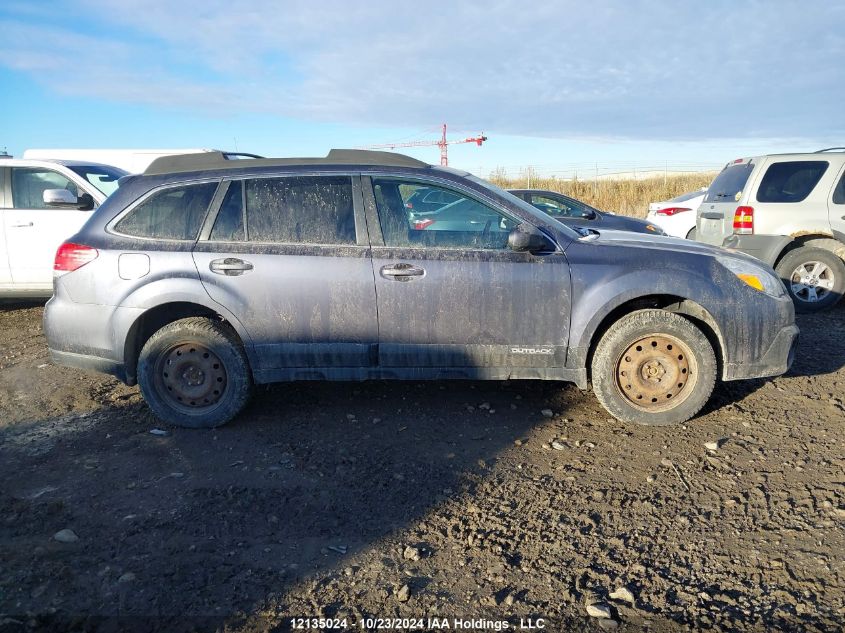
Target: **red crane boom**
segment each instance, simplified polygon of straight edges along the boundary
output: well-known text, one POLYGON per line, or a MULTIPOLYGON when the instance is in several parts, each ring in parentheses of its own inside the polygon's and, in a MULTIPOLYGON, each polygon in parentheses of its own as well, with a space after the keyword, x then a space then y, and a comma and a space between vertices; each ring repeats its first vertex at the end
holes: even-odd
POLYGON ((429 141, 420 140, 416 141, 379 144, 359 147, 358 149, 395 149, 401 147, 438 146, 440 150, 441 159, 440 164, 443 166, 448 166, 448 144, 474 143, 480 147, 483 142, 489 140, 482 133, 475 137, 470 137, 462 139, 454 139, 450 140, 446 138, 446 131, 447 127, 445 123, 442 126, 442 134, 440 139, 429 141))

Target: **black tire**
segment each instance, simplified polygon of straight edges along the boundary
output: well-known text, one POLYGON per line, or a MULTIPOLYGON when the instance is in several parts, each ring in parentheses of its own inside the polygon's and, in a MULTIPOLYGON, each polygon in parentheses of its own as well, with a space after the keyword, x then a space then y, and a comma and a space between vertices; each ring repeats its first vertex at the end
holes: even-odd
POLYGON ((696 238, 696 227, 694 227, 687 233, 686 238, 688 240, 695 240, 696 238))
POLYGON ((649 425, 668 425, 682 423, 697 414, 710 397, 716 380, 717 366, 715 355, 709 340, 693 323, 682 316, 662 310, 652 309, 636 311, 625 316, 611 326, 596 346, 591 366, 592 388, 598 400, 610 414, 621 421, 649 425))
POLYGON ((800 247, 787 252, 774 268, 781 279, 794 303, 797 312, 812 313, 830 308, 840 300, 845 290, 845 262, 834 253, 823 248, 807 247, 800 247))
POLYGON ((251 371, 242 344, 228 326, 206 318, 192 317, 173 322, 161 328, 148 339, 140 354, 138 368, 138 380, 143 397, 155 415, 162 420, 174 425, 189 428, 213 428, 224 424, 236 416, 248 402, 252 387, 251 371))

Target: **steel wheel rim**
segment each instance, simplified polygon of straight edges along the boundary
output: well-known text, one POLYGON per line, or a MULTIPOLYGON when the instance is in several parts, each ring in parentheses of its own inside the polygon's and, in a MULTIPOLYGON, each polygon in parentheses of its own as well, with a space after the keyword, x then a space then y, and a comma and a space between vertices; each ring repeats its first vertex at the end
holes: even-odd
POLYGON ((626 348, 617 360, 614 377, 616 386, 621 395, 633 406, 642 410, 655 413, 672 409, 689 397, 693 390, 697 380, 697 365, 689 346, 674 336, 656 333, 639 338, 626 348))
POLYGON ((189 413, 204 412, 217 406, 224 395, 228 382, 225 366, 218 356, 204 345, 193 342, 185 342, 172 345, 158 359, 155 369, 155 377, 160 392, 174 408, 189 413))
POLYGON ((833 270, 825 263, 818 261, 809 261, 800 265, 791 273, 790 280, 792 295, 803 302, 813 303, 823 300, 833 289, 835 285, 835 276, 833 270))

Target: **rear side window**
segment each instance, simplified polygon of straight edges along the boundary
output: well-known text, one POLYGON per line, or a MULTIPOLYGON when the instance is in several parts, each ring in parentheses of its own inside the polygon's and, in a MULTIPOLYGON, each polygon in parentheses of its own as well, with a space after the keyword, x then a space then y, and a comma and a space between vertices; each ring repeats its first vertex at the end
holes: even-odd
POLYGON ((354 244, 356 240, 351 177, 317 176, 305 177, 260 178, 244 181, 247 225, 246 230, 246 240, 259 242, 321 244, 354 244))
POLYGON ((114 228, 116 232, 134 237, 179 240, 195 240, 217 187, 219 183, 213 182, 166 189, 153 194, 117 223, 114 228))
POLYGON ((753 163, 744 163, 742 164, 731 164, 725 167, 714 180, 709 187, 704 202, 715 202, 713 203, 738 201, 754 167, 753 163))
POLYGON ((775 163, 770 166, 763 177, 757 193, 757 200, 761 202, 784 203, 794 203, 803 201, 810 194, 825 172, 829 163, 825 161, 791 161, 775 163))

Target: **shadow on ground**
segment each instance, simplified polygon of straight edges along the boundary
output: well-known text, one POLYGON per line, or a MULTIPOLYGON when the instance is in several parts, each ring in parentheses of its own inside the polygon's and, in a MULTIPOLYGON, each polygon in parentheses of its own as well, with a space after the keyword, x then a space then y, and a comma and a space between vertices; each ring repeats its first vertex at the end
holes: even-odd
POLYGON ((466 474, 478 471, 536 422, 552 385, 516 383, 393 383, 331 384, 305 383, 264 389, 244 415, 230 425, 214 431, 169 430, 165 437, 149 433, 159 426, 143 404, 104 408, 82 417, 74 415, 18 425, 2 431, 0 558, 4 561, 0 590, 0 612, 7 614, 141 616, 223 616, 259 610, 265 599, 320 569, 343 565, 344 557, 412 523, 442 501, 467 490, 466 474), (61 544, 52 537, 61 530, 72 530, 79 541, 61 544), (511 410, 515 392, 521 394, 519 410, 511 410))

